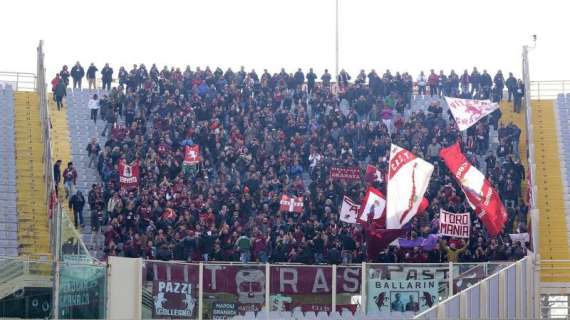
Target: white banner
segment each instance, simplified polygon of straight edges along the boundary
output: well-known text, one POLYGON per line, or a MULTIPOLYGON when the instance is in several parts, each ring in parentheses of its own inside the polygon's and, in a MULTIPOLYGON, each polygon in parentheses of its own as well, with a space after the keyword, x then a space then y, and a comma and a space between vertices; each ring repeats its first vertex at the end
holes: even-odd
POLYGON ((469 213, 451 213, 444 210, 440 210, 439 231, 441 235, 462 238, 469 238, 470 234, 470 217, 469 213))
POLYGON ((428 185, 435 166, 416 156, 409 151, 393 144, 392 143, 391 148, 389 164, 387 192, 387 204, 386 229, 400 229, 416 215, 419 206, 422 200, 428 185))
POLYGON ((530 241, 529 233, 521 233, 519 234, 509 234, 510 237, 513 242, 521 242, 522 246, 523 245, 527 242, 531 242, 530 241))
POLYGON ((360 206, 347 196, 344 196, 342 205, 340 213, 340 220, 344 222, 353 224, 357 222, 357 218, 360 207, 360 206))
POLYGON ((482 118, 499 108, 499 105, 488 100, 482 100, 462 99, 449 97, 445 97, 447 103, 460 131, 464 131, 476 123, 482 118))

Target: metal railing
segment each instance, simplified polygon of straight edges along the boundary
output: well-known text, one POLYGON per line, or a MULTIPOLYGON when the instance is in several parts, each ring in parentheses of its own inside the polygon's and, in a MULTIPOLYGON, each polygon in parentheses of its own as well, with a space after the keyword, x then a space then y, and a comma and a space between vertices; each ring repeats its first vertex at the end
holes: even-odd
MULTIPOLYGON (((530 85, 530 93, 530 98, 537 100, 550 100, 555 99, 560 94, 565 94, 570 93, 570 80, 551 80, 547 81, 529 81, 530 85)), ((529 88, 529 86, 526 87, 529 88)))
POLYGON ((32 73, 3 71, 0 71, 0 84, 7 84, 11 86, 15 91, 36 91, 37 79, 36 75, 32 73))
POLYGON ((193 288, 191 294, 197 306, 189 317, 200 319, 210 319, 219 302, 239 306, 238 313, 243 315, 248 312, 266 313, 268 318, 275 317, 274 312, 285 312, 275 308, 276 299, 285 298, 293 316, 302 308, 311 308, 315 311, 332 312, 344 312, 348 310, 359 315, 378 315, 381 310, 375 299, 380 295, 377 282, 382 281, 407 283, 414 280, 432 283, 435 287, 432 303, 438 303, 514 263, 512 262, 416 264, 396 264, 368 263, 344 265, 324 265, 241 263, 198 263, 170 262, 146 260, 143 268, 142 299, 141 304, 144 318, 160 317, 155 303, 160 292, 160 282, 187 283, 193 288), (273 306, 269 308, 261 306, 273 306))

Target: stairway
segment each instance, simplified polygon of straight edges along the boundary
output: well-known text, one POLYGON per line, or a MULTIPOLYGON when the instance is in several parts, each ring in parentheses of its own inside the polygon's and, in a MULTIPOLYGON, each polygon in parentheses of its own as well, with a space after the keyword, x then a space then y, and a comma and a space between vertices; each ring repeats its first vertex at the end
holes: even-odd
POLYGON ((0 125, 0 256, 9 256, 14 257, 18 255, 18 219, 16 207, 17 206, 16 183, 15 133, 14 106, 13 89, 8 86, 4 88, 0 86, 0 125))
POLYGON ((49 253, 49 233, 47 207, 47 199, 44 181, 43 154, 43 137, 41 131, 41 127, 39 111, 39 98, 36 92, 16 92, 14 96, 15 122, 15 137, 17 204, 19 226, 18 237, 21 255, 40 255, 49 253))
MULTIPOLYGON (((561 176, 561 162, 554 104, 552 100, 531 101, 534 136, 536 171, 536 177, 533 177, 538 189, 537 196, 537 206, 539 210, 539 247, 541 259, 548 260, 569 259, 568 239, 564 200, 564 191, 561 176)), ((541 282, 570 282, 570 269, 563 273, 560 269, 557 273, 541 272, 541 282)), ((551 265, 550 268, 556 268, 556 265, 551 265)))
MULTIPOLYGON (((99 182, 99 176, 97 172, 94 168, 88 168, 88 162, 87 153, 85 149, 92 136, 97 137, 95 129, 92 121, 89 120, 89 111, 86 106, 90 91, 85 90, 83 91, 67 89, 69 90, 63 109, 59 112, 51 98, 49 103, 52 122, 52 139, 54 143, 52 160, 61 159, 64 166, 68 161, 72 161, 78 174, 77 183, 77 190, 81 190, 84 195, 86 202, 83 212, 84 222, 85 227, 80 230, 81 236, 85 245, 90 251, 91 255, 98 258, 102 257, 101 246, 104 240, 102 235, 98 236, 99 248, 94 248, 92 242, 91 223, 91 219, 88 202, 88 193, 92 184, 99 182)), ((61 193, 60 199, 64 205, 67 215, 69 223, 69 228, 73 229, 73 215, 61 193)), ((103 127, 103 122, 98 123, 99 132, 101 132, 103 127)))

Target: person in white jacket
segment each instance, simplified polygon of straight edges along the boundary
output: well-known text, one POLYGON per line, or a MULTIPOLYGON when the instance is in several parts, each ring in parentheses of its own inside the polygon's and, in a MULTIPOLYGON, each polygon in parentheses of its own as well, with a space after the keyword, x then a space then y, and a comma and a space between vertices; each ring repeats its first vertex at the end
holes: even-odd
POLYGON ((417 79, 418 93, 418 95, 421 95, 422 97, 426 94, 426 90, 427 78, 422 70, 421 72, 417 79))
POLYGON ((88 108, 89 108, 91 113, 90 117, 94 122, 96 125, 98 111, 100 106, 97 93, 96 95, 95 93, 92 98, 88 101, 88 108))

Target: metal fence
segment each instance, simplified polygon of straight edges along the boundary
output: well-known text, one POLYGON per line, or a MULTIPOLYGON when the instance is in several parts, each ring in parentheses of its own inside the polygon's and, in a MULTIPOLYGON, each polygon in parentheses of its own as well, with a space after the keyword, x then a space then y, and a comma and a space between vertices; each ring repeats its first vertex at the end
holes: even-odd
POLYGON ((191 263, 152 261, 144 261, 142 276, 142 317, 146 319, 179 316, 195 319, 230 318, 234 317, 257 318, 294 318, 340 314, 363 314, 385 318, 397 316, 411 316, 439 302, 508 266, 512 262, 486 263, 404 264, 383 264, 367 263, 347 265, 252 264, 220 263, 191 263), (401 298, 401 308, 393 309, 401 298))
POLYGON ((540 100, 551 100, 555 99, 560 94, 565 94, 570 93, 570 80, 551 80, 547 81, 529 81, 530 85, 526 87, 531 89, 529 91, 531 99, 540 100))
POLYGON ((0 71, 0 84, 7 85, 11 86, 15 91, 36 91, 37 79, 36 75, 32 73, 20 72, 0 71))

